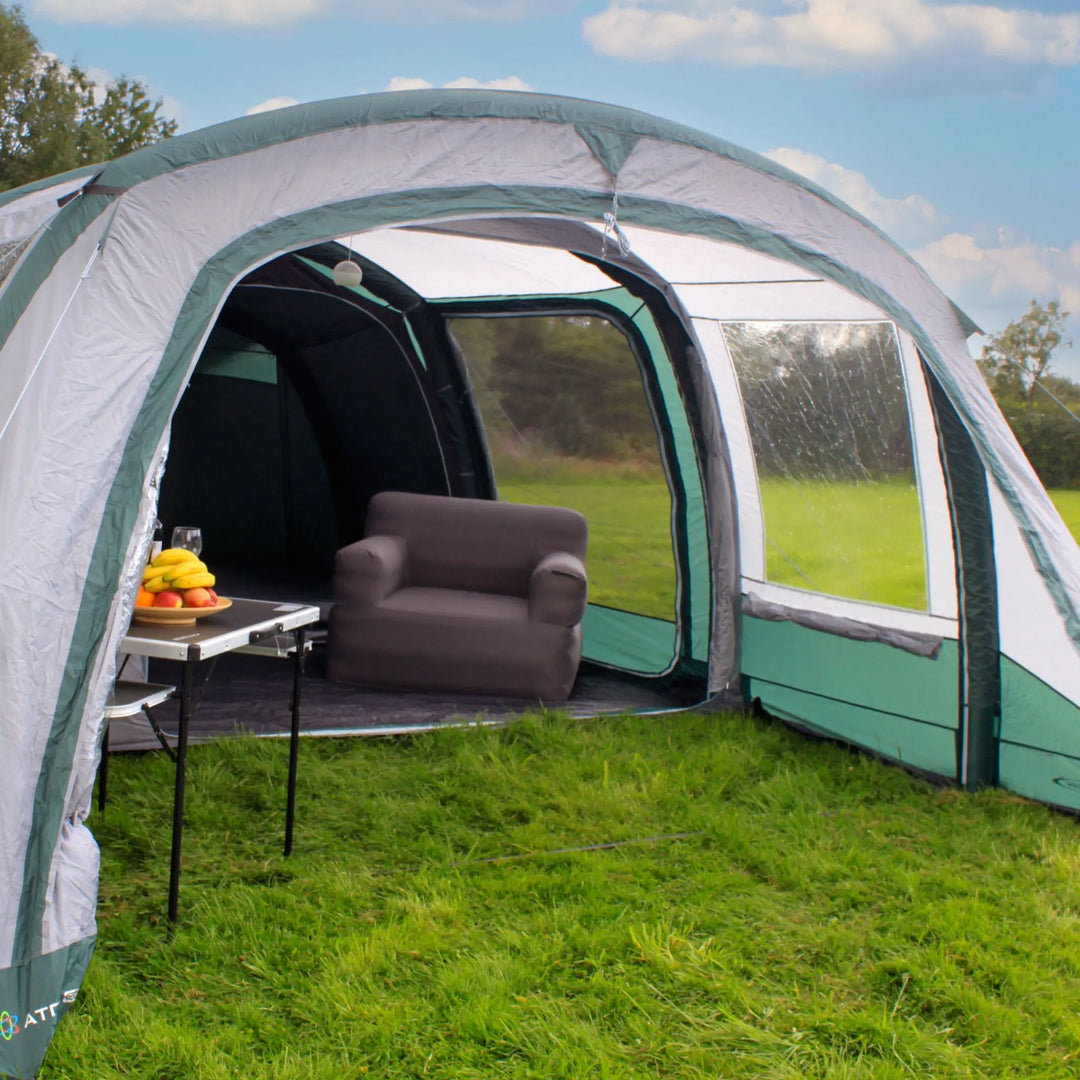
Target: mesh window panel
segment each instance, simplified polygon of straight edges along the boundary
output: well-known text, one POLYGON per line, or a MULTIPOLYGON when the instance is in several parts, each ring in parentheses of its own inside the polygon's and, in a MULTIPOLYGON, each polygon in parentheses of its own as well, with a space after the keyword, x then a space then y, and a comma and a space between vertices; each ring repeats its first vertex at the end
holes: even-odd
POLYGON ((724 333, 738 376, 758 470, 765 525, 766 577, 773 582, 847 598, 922 610, 928 605, 921 513, 905 384, 895 329, 891 323, 802 323, 744 322, 724 324, 724 333))

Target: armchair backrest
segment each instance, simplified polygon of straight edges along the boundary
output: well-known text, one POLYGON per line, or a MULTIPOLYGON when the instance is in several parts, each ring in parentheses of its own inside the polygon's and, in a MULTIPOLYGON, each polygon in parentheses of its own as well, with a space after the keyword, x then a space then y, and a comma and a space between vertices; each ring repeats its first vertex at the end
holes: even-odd
POLYGON ((526 597, 533 569, 542 558, 554 552, 567 552, 585 561, 587 542, 587 520, 578 512, 563 508, 387 491, 375 495, 369 503, 364 535, 396 535, 405 538, 408 550, 407 581, 412 586, 441 587, 526 597))

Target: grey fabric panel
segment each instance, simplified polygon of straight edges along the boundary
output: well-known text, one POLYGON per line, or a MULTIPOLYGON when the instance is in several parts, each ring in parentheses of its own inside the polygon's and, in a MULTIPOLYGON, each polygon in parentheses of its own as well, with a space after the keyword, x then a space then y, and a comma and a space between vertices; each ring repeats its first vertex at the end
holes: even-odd
POLYGON ((528 608, 529 617, 535 620, 571 628, 582 621, 587 603, 587 578, 583 562, 575 556, 559 551, 543 558, 533 572, 530 582, 528 608))
POLYGON ((743 599, 742 608, 743 614, 756 618, 772 621, 790 621, 807 628, 854 640, 879 642, 925 658, 937 659, 944 640, 935 636, 883 627, 818 612, 792 608, 766 601, 753 594, 747 594, 743 599))
POLYGON ((338 551, 335 557, 333 594, 339 602, 375 605, 405 583, 407 549, 405 540, 397 536, 369 536, 338 551))
POLYGON ((562 550, 585 561, 588 529, 583 515, 561 507, 538 507, 469 499, 459 499, 399 492, 381 492, 370 501, 365 529, 366 536, 389 534, 404 537, 409 549, 408 580, 411 585, 440 587, 527 597, 533 569, 545 555, 562 550))
POLYGON ((570 628, 529 620, 525 600, 454 590, 407 588, 376 608, 352 608, 339 604, 331 610, 328 640, 328 677, 337 681, 362 683, 375 687, 433 690, 453 688, 462 692, 563 701, 570 695, 580 659, 581 625, 570 628))

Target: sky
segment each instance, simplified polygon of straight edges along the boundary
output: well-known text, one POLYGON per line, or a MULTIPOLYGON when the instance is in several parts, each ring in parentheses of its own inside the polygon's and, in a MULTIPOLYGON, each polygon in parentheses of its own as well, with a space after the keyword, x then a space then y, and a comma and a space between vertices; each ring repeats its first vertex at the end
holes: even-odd
POLYGON ((619 104, 696 127, 779 161, 829 189, 875 222, 922 263, 940 287, 988 333, 998 333, 1036 301, 1058 300, 1072 314, 1067 331, 1076 344, 1058 350, 1053 371, 1080 380, 1080 0, 1003 0, 1002 4, 951 0, 21 0, 25 18, 44 49, 104 80, 122 75, 141 79, 183 132, 280 105, 409 87, 474 86, 530 90, 619 104))

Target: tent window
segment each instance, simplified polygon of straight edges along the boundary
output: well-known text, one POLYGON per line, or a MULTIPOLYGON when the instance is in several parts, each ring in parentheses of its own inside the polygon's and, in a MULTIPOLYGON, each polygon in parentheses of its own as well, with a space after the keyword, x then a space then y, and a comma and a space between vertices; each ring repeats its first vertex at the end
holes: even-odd
POLYGON ((672 502, 660 454, 659 440, 636 357, 625 334, 605 318, 588 315, 533 315, 495 318, 454 318, 450 327, 465 356, 475 398, 486 435, 499 497, 508 501, 569 506, 582 512, 589 522, 589 586, 591 603, 673 621, 676 608, 676 577, 671 530, 672 502))
POLYGON ((908 405, 897 337, 891 322, 811 323, 743 322, 725 324, 724 333, 738 376, 757 466, 764 515, 767 580, 838 596, 920 610, 928 609, 922 525, 908 405))

